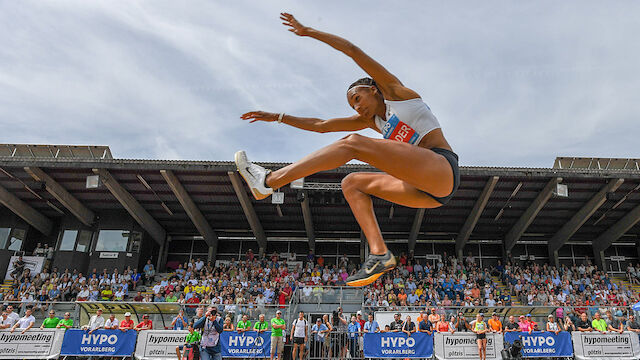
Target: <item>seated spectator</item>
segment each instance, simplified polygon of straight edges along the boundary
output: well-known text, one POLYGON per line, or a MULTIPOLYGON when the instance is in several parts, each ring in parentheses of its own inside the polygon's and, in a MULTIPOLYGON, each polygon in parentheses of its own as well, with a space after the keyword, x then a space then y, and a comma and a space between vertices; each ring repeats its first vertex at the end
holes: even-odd
POLYGON ((153 324, 151 319, 150 321, 149 315, 145 314, 142 317, 142 321, 135 326, 134 329, 138 331, 147 330, 152 330, 153 328, 153 324))
POLYGON ((58 324, 61 320, 55 316, 55 312, 54 310, 50 310, 49 312, 49 316, 43 320, 43 322, 40 327, 40 329, 49 328, 56 328, 58 324))
POLYGON ((65 312, 64 316, 58 323, 56 327, 57 328, 61 328, 65 330, 65 331, 73 327, 74 323, 73 319, 71 319, 70 314, 69 312, 65 312))
POLYGON ((121 321, 118 328, 123 332, 134 329, 135 328, 134 323, 134 322, 131 318, 131 313, 127 311, 124 315, 124 320, 121 321))
POLYGON ((189 333, 185 337, 185 341, 184 345, 176 347, 176 352, 179 359, 183 359, 181 352, 186 348, 190 349, 197 345, 200 342, 201 338, 200 332, 194 330, 193 323, 188 323, 188 329, 189 333))
POLYGON ((11 328, 10 332, 13 333, 16 328, 22 329, 21 334, 23 334, 34 326, 35 322, 35 318, 32 314, 32 310, 29 308, 27 308, 24 317, 19 319, 11 328))

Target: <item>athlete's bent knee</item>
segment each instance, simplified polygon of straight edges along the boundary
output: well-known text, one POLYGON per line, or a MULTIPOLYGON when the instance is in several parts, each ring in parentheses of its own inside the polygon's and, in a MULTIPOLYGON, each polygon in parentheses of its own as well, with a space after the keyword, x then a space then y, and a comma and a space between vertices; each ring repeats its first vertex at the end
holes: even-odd
POLYGON ((359 188, 362 183, 362 178, 361 174, 355 173, 350 173, 341 180, 341 186, 343 193, 346 197, 355 192, 359 190, 359 188))

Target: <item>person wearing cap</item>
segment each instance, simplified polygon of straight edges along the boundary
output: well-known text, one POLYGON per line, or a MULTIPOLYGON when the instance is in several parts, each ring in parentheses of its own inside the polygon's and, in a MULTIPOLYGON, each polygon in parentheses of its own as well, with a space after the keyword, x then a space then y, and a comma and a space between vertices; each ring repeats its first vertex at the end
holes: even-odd
POLYGON ((115 314, 111 313, 109 319, 107 319, 105 323, 104 328, 105 329, 113 330, 118 329, 119 323, 117 319, 115 318, 115 314))
POLYGON ((187 317, 184 314, 184 310, 182 309, 181 308, 175 318, 172 321, 171 326, 173 330, 182 330, 186 328, 188 323, 187 317))
POLYGON ((476 318, 476 320, 473 324, 473 332, 476 333, 476 342, 478 347, 479 357, 480 360, 486 360, 486 352, 487 342, 486 333, 490 331, 487 324, 485 322, 483 313, 479 313, 476 318))
POLYGON ((499 318, 499 315, 495 312, 492 313, 492 318, 488 320, 488 324, 491 331, 492 332, 497 333, 501 333, 503 329, 502 328, 502 324, 499 318))
POLYGON ((125 319, 121 321, 119 326, 119 330, 123 331, 123 332, 134 329, 134 322, 131 318, 131 312, 127 312, 123 315, 125 319))
POLYGON ((555 320, 555 316, 554 318, 553 314, 549 314, 548 317, 548 321, 546 325, 546 331, 555 333, 557 336, 561 330, 558 323, 555 320))
POLYGON ((612 332, 617 332, 621 334, 623 333, 624 329, 624 318, 623 314, 621 310, 619 310, 615 313, 615 317, 611 317, 610 322, 608 322, 608 330, 612 332))
POLYGON ((311 331, 312 341, 311 346, 311 357, 320 358, 325 356, 324 346, 327 333, 331 330, 323 323, 323 318, 318 317, 315 324, 312 326, 311 331))
POLYGON ((286 331, 286 323, 284 319, 282 319, 282 314, 281 310, 276 310, 276 317, 271 319, 270 323, 272 328, 271 341, 271 355, 270 359, 273 360, 276 355, 278 360, 282 360, 282 355, 284 348, 284 343, 283 332, 286 331))
POLYGON ((142 321, 135 326, 134 329, 138 331, 146 330, 150 330, 153 329, 153 324, 151 319, 150 321, 149 315, 145 314, 142 317, 142 321))

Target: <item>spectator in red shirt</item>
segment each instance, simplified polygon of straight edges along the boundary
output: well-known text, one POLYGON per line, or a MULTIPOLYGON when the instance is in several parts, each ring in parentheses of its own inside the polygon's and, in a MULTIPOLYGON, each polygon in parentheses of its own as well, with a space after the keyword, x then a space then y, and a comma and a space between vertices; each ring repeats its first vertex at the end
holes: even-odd
POLYGON ((124 313, 125 319, 120 322, 119 329, 124 332, 125 331, 129 330, 134 329, 134 322, 131 318, 131 313, 129 312, 124 313))
POLYGON ((249 249, 246 254, 246 258, 249 262, 253 262, 254 258, 254 254, 252 250, 253 249, 249 249))
POLYGON ((134 301, 138 302, 142 302, 142 301, 144 298, 141 293, 142 292, 138 291, 136 296, 134 297, 134 301))
POLYGON ((146 314, 142 316, 142 321, 136 325, 134 329, 138 331, 145 330, 150 330, 153 328, 153 324, 151 320, 149 319, 149 315, 146 315, 146 314))

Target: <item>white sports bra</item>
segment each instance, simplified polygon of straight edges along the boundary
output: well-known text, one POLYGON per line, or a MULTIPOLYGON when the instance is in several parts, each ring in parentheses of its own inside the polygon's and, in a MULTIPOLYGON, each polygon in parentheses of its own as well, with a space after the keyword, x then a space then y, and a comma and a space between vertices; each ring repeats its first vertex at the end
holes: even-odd
POLYGON ((441 127, 437 119, 433 114, 428 106, 423 102, 421 98, 398 101, 384 100, 386 105, 386 121, 377 114, 374 119, 376 125, 380 130, 384 138, 407 143, 415 145, 419 144, 423 137, 430 132, 441 127))

